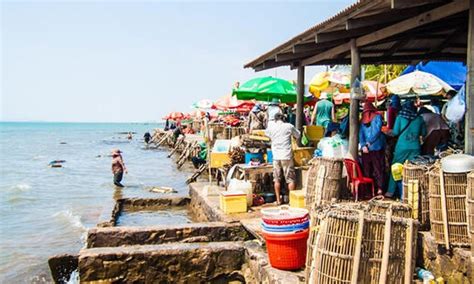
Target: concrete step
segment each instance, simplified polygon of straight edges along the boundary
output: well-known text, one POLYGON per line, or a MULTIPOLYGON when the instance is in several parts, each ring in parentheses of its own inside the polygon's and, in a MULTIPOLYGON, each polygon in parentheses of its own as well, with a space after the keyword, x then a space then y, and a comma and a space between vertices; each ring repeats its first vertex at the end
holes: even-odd
POLYGON ((81 284, 96 281, 134 283, 169 283, 173 282, 186 283, 194 283, 213 282, 217 279, 224 279, 240 270, 245 258, 245 250, 242 242, 214 242, 212 243, 173 243, 158 245, 147 245, 97 248, 90 248, 81 250, 79 256, 79 272, 81 284))
POLYGON ((189 243, 196 242, 211 242, 234 241, 244 241, 254 238, 239 224, 232 224, 221 222, 211 222, 209 223, 194 223, 163 226, 165 225, 155 226, 131 227, 113 227, 93 228, 88 231, 87 242, 87 248, 106 247, 113 247, 135 245, 154 245, 175 242, 189 243))

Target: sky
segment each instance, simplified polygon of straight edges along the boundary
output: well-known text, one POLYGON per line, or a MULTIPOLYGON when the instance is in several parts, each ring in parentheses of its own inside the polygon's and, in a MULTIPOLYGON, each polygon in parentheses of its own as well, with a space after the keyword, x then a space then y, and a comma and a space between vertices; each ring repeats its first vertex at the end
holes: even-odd
MULTIPOLYGON (((256 73, 251 69, 243 69, 244 64, 310 27, 333 15, 353 2, 349 0, 307 1, 217 1, 213 2, 195 1, 120 1, 105 0, 63 1, 25 1, 1 0, 0 121, 120 122, 144 122, 159 121, 163 116, 172 111, 190 112, 192 103, 201 99, 216 99, 230 93, 235 81, 244 82, 254 77, 273 76, 295 80, 297 72, 286 67, 256 73)), ((321 69, 315 67, 306 68, 306 83, 321 69)))

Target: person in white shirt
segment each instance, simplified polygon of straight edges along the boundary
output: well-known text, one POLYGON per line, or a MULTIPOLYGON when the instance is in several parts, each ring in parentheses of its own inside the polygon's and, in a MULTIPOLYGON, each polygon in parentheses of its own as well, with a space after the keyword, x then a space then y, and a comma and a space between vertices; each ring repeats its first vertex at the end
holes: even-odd
POLYGON ((274 186, 277 204, 281 204, 280 192, 282 171, 290 191, 295 189, 296 185, 296 178, 291 141, 291 136, 299 140, 300 133, 292 124, 284 122, 284 115, 278 112, 274 117, 274 123, 269 124, 268 128, 266 129, 265 133, 271 140, 271 146, 273 157, 273 166, 274 186))

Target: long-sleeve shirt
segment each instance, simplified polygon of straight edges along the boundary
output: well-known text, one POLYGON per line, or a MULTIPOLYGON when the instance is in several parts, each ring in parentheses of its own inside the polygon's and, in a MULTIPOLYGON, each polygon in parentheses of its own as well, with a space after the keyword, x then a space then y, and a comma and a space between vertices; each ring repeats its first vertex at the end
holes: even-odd
POLYGON ((368 146, 369 151, 377 151, 382 150, 385 146, 386 142, 385 137, 381 130, 383 122, 381 115, 376 115, 373 119, 369 124, 361 124, 359 132, 359 142, 361 147, 368 146))
POLYGON ((291 144, 291 137, 295 137, 297 140, 300 136, 300 133, 294 126, 289 123, 285 123, 282 121, 276 121, 268 125, 270 126, 266 129, 265 133, 271 140, 271 147, 274 160, 289 160, 293 159, 293 154, 291 144))
POLYGON ((410 121, 404 117, 398 116, 395 121, 395 123, 392 134, 396 136, 400 135, 397 142, 395 149, 396 153, 402 150, 418 150, 421 148, 420 141, 420 136, 426 136, 426 127, 423 118, 420 116, 416 117, 406 129, 405 128, 410 121), (402 134, 402 130, 404 130, 402 134))

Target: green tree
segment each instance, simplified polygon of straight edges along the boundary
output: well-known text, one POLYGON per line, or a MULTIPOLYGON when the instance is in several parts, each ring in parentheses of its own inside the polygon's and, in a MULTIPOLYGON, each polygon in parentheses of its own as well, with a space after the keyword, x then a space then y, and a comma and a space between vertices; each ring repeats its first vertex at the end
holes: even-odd
POLYGON ((407 66, 408 65, 366 65, 364 66, 365 74, 365 80, 378 81, 385 84, 390 81, 398 77, 401 73, 407 66))

